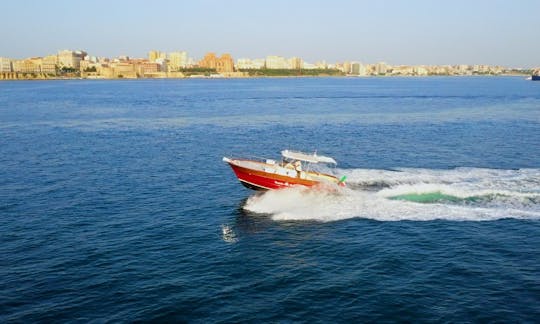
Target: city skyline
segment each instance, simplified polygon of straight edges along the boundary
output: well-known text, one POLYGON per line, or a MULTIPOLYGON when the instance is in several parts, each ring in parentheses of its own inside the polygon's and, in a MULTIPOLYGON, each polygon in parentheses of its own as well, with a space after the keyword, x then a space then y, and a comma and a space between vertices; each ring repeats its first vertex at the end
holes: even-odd
MULTIPOLYGON (((149 78, 224 77, 235 78, 271 76, 397 76, 502 75, 511 75, 531 73, 530 70, 508 68, 501 66, 477 65, 392 65, 385 62, 378 62, 374 64, 352 61, 329 63, 322 61, 312 63, 304 61, 301 57, 286 57, 270 55, 262 59, 240 58, 235 61, 230 53, 217 54, 209 51, 201 60, 193 60, 186 51, 168 53, 157 50, 149 50, 147 59, 124 56, 114 58, 98 57, 83 50, 61 50, 57 53, 45 56, 16 59, 0 57, 0 80, 64 78, 83 78, 100 79, 123 78, 149 78)), ((539 71, 533 70, 533 74, 539 71)))
POLYGON ((194 57, 203 57, 206 52, 231 53, 237 58, 247 57, 254 58, 275 55, 287 57, 299 56, 310 62, 325 60, 331 62, 354 60, 365 62, 390 62, 396 65, 428 65, 481 64, 531 68, 539 66, 540 34, 535 17, 540 10, 540 1, 522 0, 511 3, 504 1, 460 1, 437 2, 421 0, 372 2, 364 1, 299 1, 289 2, 281 0, 259 3, 238 0, 226 2, 208 0, 179 3, 172 1, 146 2, 138 1, 109 3, 99 0, 76 7, 64 0, 42 3, 24 1, 3 3, 4 12, 23 13, 4 16, 0 25, 3 30, 9 30, 0 44, 0 56, 17 58, 48 55, 62 48, 82 48, 97 56, 116 57, 123 55, 145 58, 149 48, 158 48, 167 53, 185 49, 194 57))

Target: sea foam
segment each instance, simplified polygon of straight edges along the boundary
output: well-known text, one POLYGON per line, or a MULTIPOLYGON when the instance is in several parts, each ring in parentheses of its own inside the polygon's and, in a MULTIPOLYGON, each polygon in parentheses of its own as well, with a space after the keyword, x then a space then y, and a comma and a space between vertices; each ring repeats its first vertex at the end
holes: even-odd
POLYGON ((269 214, 275 220, 308 220, 326 222, 358 217, 383 221, 396 221, 405 220, 426 221, 440 219, 462 221, 486 221, 506 218, 529 219, 540 219, 540 169, 502 170, 471 168, 458 168, 450 170, 412 169, 385 170, 367 169, 346 169, 336 170, 336 174, 345 174, 348 178, 348 187, 330 191, 306 188, 293 188, 252 195, 245 203, 244 208, 250 212, 269 214))

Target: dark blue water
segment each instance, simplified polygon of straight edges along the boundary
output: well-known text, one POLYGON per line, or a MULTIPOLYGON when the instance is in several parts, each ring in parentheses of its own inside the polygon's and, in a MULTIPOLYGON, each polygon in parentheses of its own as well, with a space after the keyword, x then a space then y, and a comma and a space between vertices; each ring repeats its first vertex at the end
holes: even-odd
POLYGON ((540 316, 540 85, 520 78, 431 78, 345 78, 283 79, 1 82, 0 92, 0 322, 69 321, 179 321, 198 322, 281 321, 320 322, 378 321, 535 322, 540 316), (233 155, 277 158, 284 148, 318 152, 338 159, 338 169, 328 171, 348 176, 348 188, 336 194, 292 189, 258 196, 241 186, 221 157, 233 155))

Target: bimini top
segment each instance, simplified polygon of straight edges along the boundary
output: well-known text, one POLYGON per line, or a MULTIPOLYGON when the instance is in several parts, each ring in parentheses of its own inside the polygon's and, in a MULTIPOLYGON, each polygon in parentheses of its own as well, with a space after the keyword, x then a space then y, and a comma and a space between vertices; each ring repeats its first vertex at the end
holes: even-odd
POLYGON ((281 153, 283 157, 294 160, 298 160, 313 163, 326 163, 337 164, 337 163, 333 158, 325 156, 320 156, 315 153, 311 154, 296 151, 284 150, 281 153))

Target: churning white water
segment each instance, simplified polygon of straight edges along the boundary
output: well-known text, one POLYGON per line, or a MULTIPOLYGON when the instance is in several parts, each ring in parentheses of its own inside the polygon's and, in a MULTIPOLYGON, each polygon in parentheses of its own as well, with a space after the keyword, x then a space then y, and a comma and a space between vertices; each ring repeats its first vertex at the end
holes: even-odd
POLYGON ((413 220, 425 221, 438 219, 468 221, 484 221, 506 218, 529 219, 540 219, 540 169, 505 170, 472 168, 457 168, 450 170, 416 169, 382 170, 368 169, 339 169, 334 172, 338 175, 346 175, 348 179, 347 188, 330 191, 308 188, 294 188, 267 192, 254 195, 247 200, 244 209, 256 213, 270 214, 274 220, 312 220, 325 222, 357 217, 385 221, 413 220))

